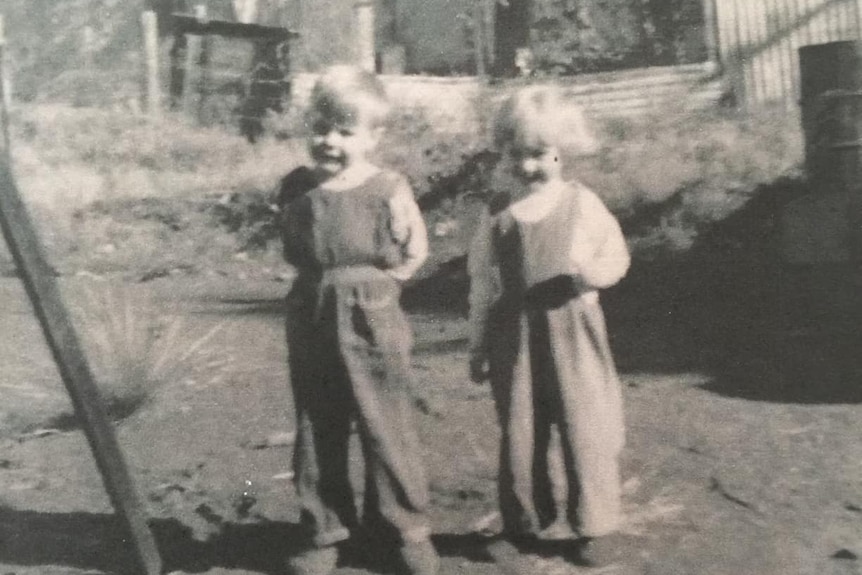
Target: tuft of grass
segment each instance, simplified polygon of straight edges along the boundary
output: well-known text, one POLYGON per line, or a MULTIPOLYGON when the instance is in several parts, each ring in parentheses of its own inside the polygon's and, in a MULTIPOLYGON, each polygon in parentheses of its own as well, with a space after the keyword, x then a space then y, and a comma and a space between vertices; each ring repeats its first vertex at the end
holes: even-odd
POLYGON ((108 414, 115 419, 127 418, 153 399, 167 386, 179 384, 206 386, 214 384, 226 377, 231 360, 229 353, 214 344, 214 339, 224 326, 223 321, 202 334, 192 332, 182 317, 163 313, 151 299, 134 292, 127 286, 101 281, 84 286, 74 311, 108 414))

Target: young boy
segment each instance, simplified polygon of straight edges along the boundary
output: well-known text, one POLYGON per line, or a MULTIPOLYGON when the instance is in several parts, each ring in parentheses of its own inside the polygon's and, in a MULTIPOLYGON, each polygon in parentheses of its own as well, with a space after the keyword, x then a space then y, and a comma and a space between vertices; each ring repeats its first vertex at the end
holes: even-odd
POLYGON ((511 189, 497 191, 471 245, 468 262, 471 279, 471 378, 477 382, 490 379, 502 432, 499 483, 499 496, 505 536, 517 541, 533 540, 558 520, 549 474, 548 451, 552 425, 559 429, 567 482, 567 520, 581 538, 573 548, 576 561, 594 565, 604 562, 621 520, 618 457, 625 441, 620 386, 610 351, 597 290, 616 284, 626 272, 631 261, 617 221, 593 192, 580 183, 562 181, 559 148, 571 144, 571 151, 591 152, 595 145, 578 110, 562 102, 552 91, 533 88, 518 92, 503 105, 495 121, 494 136, 511 189))
POLYGON ((406 178, 371 164, 368 155, 377 143, 388 108, 385 92, 375 75, 340 65, 323 74, 313 89, 307 121, 312 133, 308 144, 313 166, 292 171, 282 182, 279 199, 284 258, 298 271, 287 300, 287 332, 290 377, 296 409, 297 437, 294 460, 302 524, 308 531, 308 549, 288 561, 291 572, 302 575, 326 575, 336 567, 339 544, 351 537, 360 526, 348 473, 348 442, 354 420, 363 446, 366 474, 362 529, 379 543, 398 549, 399 573, 429 575, 436 571, 438 558, 432 546, 426 510, 429 500, 421 450, 411 419, 409 350, 412 338, 407 320, 399 305, 400 283, 411 277, 427 256, 426 228, 406 178))

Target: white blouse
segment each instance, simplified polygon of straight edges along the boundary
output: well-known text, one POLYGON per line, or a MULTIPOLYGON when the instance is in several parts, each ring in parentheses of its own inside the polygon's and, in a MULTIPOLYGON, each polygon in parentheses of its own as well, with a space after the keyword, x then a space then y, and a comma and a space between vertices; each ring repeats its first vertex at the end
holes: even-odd
MULTIPOLYGON (((513 203, 506 208, 515 220, 522 222, 538 222, 549 214, 559 205, 564 194, 577 194, 579 202, 578 220, 572 224, 579 229, 574 235, 569 255, 570 273, 585 289, 580 297, 598 301, 597 290, 612 286, 624 276, 630 265, 630 255, 618 222, 601 200, 594 192, 579 183, 558 181, 549 183, 541 189, 513 203)), ((477 231, 472 240, 468 256, 468 272, 470 276, 470 348, 473 353, 482 353, 485 326, 490 308, 502 292, 498 266, 492 243, 494 218, 486 211, 481 218, 477 231)))

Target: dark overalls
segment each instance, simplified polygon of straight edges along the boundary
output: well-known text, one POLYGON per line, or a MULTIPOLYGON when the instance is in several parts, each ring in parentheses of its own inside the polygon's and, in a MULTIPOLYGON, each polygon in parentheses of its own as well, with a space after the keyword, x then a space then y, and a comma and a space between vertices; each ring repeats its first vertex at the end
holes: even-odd
POLYGON ((382 269, 398 265, 401 248, 392 237, 389 198, 402 183, 396 175, 381 173, 355 189, 337 192, 315 187, 292 200, 285 208, 283 231, 285 258, 299 270, 287 300, 287 332, 290 377, 296 409, 297 437, 294 460, 296 486, 302 509, 301 520, 316 545, 325 546, 347 539, 359 522, 348 472, 348 449, 351 424, 355 419, 365 458, 366 475, 363 527, 403 543, 424 540, 430 535, 426 512, 429 499, 421 449, 412 421, 409 353, 412 339, 408 322, 399 304, 400 284, 382 269))

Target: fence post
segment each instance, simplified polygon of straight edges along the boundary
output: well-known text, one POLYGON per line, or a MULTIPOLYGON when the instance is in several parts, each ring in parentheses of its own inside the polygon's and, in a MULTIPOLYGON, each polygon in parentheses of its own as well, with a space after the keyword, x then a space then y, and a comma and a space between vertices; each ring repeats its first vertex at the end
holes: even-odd
POLYGON ((82 31, 81 41, 82 57, 84 67, 89 71, 94 67, 95 37, 95 32, 91 26, 85 26, 82 31))
MULTIPOLYGON (((204 106, 209 94, 210 86, 210 65, 212 44, 212 40, 209 35, 205 35, 200 38, 200 53, 198 62, 199 68, 199 93, 197 111, 197 117, 199 121, 203 121, 204 111, 204 106)), ((202 10, 198 17, 200 19, 205 19, 206 11, 206 6, 199 6, 202 10)))
POLYGON ((722 39, 719 37, 715 0, 702 0, 703 14, 704 36, 705 45, 707 52, 708 61, 717 64, 721 64, 720 59, 719 43, 722 39))
POLYGON ((485 23, 485 19, 484 0, 473 0, 473 10, 472 14, 474 38, 474 49, 476 69, 476 74, 480 79, 484 79, 486 75, 486 59, 485 55, 486 51, 485 31, 484 27, 485 23))
POLYGON ((160 113, 161 103, 161 90, 159 68, 158 25, 157 16, 154 11, 144 11, 142 15, 142 21, 144 45, 146 109, 149 115, 156 116, 160 113))
POLYGON ((6 49, 6 43, 4 19, 2 14, 0 14, 0 123, 2 123, 3 152, 7 158, 11 156, 10 141, 9 110, 11 106, 11 84, 9 80, 6 49))
POLYGON ((376 69, 375 22, 374 24, 374 5, 372 1, 368 0, 359 0, 354 4, 356 55, 359 66, 365 70, 374 73, 376 69))
POLYGON ((187 36, 184 34, 175 30, 173 34, 173 41, 170 53, 170 77, 169 96, 170 100, 169 104, 171 109, 175 110, 181 107, 183 103, 183 97, 187 75, 185 71, 187 48, 187 36))
MULTIPOLYGON (((184 71, 185 80, 183 84, 183 111, 190 115, 194 112, 193 108, 195 91, 198 86, 196 68, 200 60, 201 53, 202 39, 199 35, 187 35, 184 71)), ((201 20, 206 19, 206 5, 198 4, 194 10, 195 17, 201 20)))

